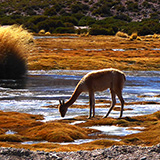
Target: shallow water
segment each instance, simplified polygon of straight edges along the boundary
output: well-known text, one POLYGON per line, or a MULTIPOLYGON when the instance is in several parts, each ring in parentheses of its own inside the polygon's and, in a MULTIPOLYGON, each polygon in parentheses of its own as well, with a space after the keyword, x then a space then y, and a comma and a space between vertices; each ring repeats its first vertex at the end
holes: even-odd
MULTIPOLYGON (((0 102, 1 100, 0 110, 7 111, 13 111, 29 113, 34 114, 41 114, 45 116, 45 121, 53 120, 57 119, 61 119, 60 115, 58 111, 57 106, 59 102, 58 100, 62 99, 66 100, 69 99, 74 90, 75 86, 82 77, 84 75, 90 71, 82 70, 79 71, 75 70, 57 70, 45 71, 42 70, 38 71, 28 71, 28 77, 25 81, 19 80, 20 81, 12 80, 0 80, 0 102), (55 107, 53 108, 47 108, 47 106, 52 105, 55 107)), ((160 71, 125 71, 127 79, 125 84, 123 92, 123 96, 126 102, 149 101, 160 102, 160 84, 160 71), (142 96, 141 98, 138 96, 142 96)), ((125 105, 125 108, 130 108, 134 110, 130 110, 124 111, 124 116, 131 116, 149 114, 154 112, 160 109, 160 104, 147 104, 145 105, 135 104, 133 105, 125 105)), ((69 108, 65 118, 72 118, 76 116, 84 115, 88 115, 90 109, 86 108, 85 109, 73 108, 69 108)), ((88 94, 83 92, 74 104, 84 104, 88 105, 88 94)), ((97 92, 95 95, 96 99, 105 99, 110 100, 110 95, 109 90, 102 92, 97 92)), ((98 108, 98 104, 96 104, 96 115, 105 115, 109 108, 98 108)), ((119 117, 119 111, 112 111, 109 116, 114 117, 119 117)), ((111 132, 116 135, 116 129, 111 132)), ((125 132, 127 131, 123 128, 121 132, 125 132)), ((105 105, 104 103, 100 105, 105 105)))
POLYGON ((77 38, 79 36, 69 36, 63 35, 65 36, 61 35, 63 36, 55 36, 49 35, 47 36, 34 36, 34 39, 45 39, 49 38, 53 39, 62 38, 77 38))

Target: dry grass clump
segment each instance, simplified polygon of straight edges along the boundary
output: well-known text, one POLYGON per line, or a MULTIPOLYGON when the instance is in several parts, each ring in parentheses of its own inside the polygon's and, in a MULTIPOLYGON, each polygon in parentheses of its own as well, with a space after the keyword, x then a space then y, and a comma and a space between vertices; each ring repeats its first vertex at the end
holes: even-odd
POLYGON ((39 34, 45 34, 45 30, 43 29, 39 31, 39 34))
POLYGON ((154 34, 153 37, 154 38, 159 38, 159 35, 158 34, 154 34))
POLYGON ((103 118, 101 117, 99 118, 100 117, 92 119, 91 120, 87 120, 87 121, 83 123, 77 124, 77 126, 86 127, 92 126, 103 125, 114 125, 115 119, 113 118, 108 117, 110 118, 103 118))
MULTIPOLYGON (((10 129, 17 132, 17 131, 27 129, 25 128, 31 127, 42 124, 42 122, 38 121, 35 120, 42 120, 43 118, 43 116, 39 115, 32 115, 24 113, 12 112, 6 112, 0 111, 0 128, 6 130, 10 129)), ((3 131, 2 129, 2 134, 3 132, 3 131)))
POLYGON ((131 121, 131 119, 134 120, 135 124, 137 124, 137 126, 145 127, 142 132, 130 135, 128 135, 121 138, 123 139, 122 141, 128 144, 132 144, 139 145, 137 144, 151 145, 155 145, 159 143, 160 143, 160 136, 159 138, 160 132, 160 111, 158 111, 154 113, 149 115, 133 117, 129 120, 131 121))
POLYGON ((12 112, 6 112, 0 111, 0 141, 11 142, 21 142, 27 140, 28 140, 28 138, 22 135, 20 135, 20 132, 32 127, 43 124, 42 122, 36 120, 42 120, 43 118, 43 116, 39 115, 33 115, 24 113, 12 112), (14 134, 7 134, 5 133, 9 130, 10 130, 16 133, 14 134))
POLYGON ((51 142, 70 142, 75 140, 76 139, 84 139, 88 138, 88 129, 81 128, 77 126, 72 125, 64 123, 55 123, 49 122, 51 123, 42 124, 44 125, 37 126, 21 132, 21 134, 27 137, 32 140, 45 140, 51 142))
POLYGON ((51 33, 50 32, 46 32, 45 35, 51 35, 51 33))
POLYGON ((43 118, 42 116, 13 112, 4 112, 0 111, 0 146, 9 147, 24 148, 33 150, 56 151, 71 151, 86 150, 90 150, 102 148, 109 147, 113 145, 121 145, 125 144, 130 145, 154 145, 160 143, 160 110, 154 113, 149 115, 129 117, 125 117, 121 119, 111 118, 107 118, 103 119, 99 116, 92 119, 88 119, 84 116, 75 117, 74 120, 85 120, 86 122, 80 124, 72 125, 66 123, 71 123, 71 120, 63 120, 56 122, 55 121, 51 122, 41 122, 35 121, 43 118), (109 135, 102 136, 103 133, 89 134, 92 133, 99 132, 98 130, 88 129, 82 127, 92 126, 96 125, 115 125, 119 126, 128 127, 133 130, 136 126, 144 128, 136 129, 142 131, 139 133, 133 134, 122 137, 118 137, 122 141, 115 141, 103 139, 109 135), (93 141, 89 143, 85 143, 77 145, 75 144, 63 145, 48 142, 61 142, 69 141, 67 142, 73 141, 76 139, 89 139, 88 138, 95 139, 100 138, 104 138, 93 141), (19 142, 28 141, 37 141, 49 141, 45 143, 31 144, 33 145, 17 143, 19 142), (4 133, 9 130, 17 132, 14 134, 6 134, 4 133))
POLYGON ((33 40, 32 36, 29 32, 22 28, 22 26, 12 25, 14 26, 6 27, 0 27, 0 69, 1 67, 0 74, 0 78, 7 79, 11 79, 9 78, 16 79, 20 78, 23 76, 24 76, 27 70, 26 61, 26 56, 31 46, 31 42, 33 42, 33 40))
POLYGON ((132 34, 129 38, 129 40, 132 40, 137 39, 138 35, 137 32, 136 32, 132 33, 132 34))
POLYGON ((4 135, 0 135, 0 141, 14 142, 23 142, 23 137, 19 135, 13 134, 2 134, 4 135))
MULTIPOLYGON (((100 149, 112 146, 113 145, 122 145, 125 143, 123 142, 115 141, 111 140, 107 140, 103 139, 104 140, 96 140, 89 143, 85 143, 77 145, 75 144, 62 145, 54 143, 48 143, 50 142, 42 143, 34 144, 30 145, 26 144, 25 145, 19 144, 15 143, 17 144, 13 144, 12 143, 12 147, 17 148, 24 148, 32 150, 39 150, 51 152, 50 151, 62 152, 66 151, 67 152, 76 151, 85 150, 89 150, 100 149)), ((2 142, 0 142, 0 146, 2 145, 6 147, 7 147, 11 146, 11 144, 7 144, 2 142)))
POLYGON ((120 31, 119 30, 116 34, 117 37, 128 38, 128 34, 120 31))

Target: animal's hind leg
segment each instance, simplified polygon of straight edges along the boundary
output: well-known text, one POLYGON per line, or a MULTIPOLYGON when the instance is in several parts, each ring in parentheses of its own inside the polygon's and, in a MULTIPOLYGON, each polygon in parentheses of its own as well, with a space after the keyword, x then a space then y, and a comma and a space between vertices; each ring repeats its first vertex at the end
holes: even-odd
POLYGON ((117 94, 117 95, 121 103, 121 108, 120 117, 118 118, 121 118, 123 114, 124 102, 124 100, 122 96, 122 92, 118 93, 117 94))
POLYGON ((89 92, 89 96, 90 106, 89 118, 88 116, 89 120, 92 116, 93 118, 95 115, 95 101, 94 92, 89 92), (93 110, 93 117, 92 115, 92 109, 93 110))
POLYGON ((111 106, 107 114, 105 114, 107 115, 103 117, 106 118, 108 117, 106 116, 108 116, 115 105, 116 103, 116 96, 115 92, 111 89, 110 89, 112 100, 111 106))

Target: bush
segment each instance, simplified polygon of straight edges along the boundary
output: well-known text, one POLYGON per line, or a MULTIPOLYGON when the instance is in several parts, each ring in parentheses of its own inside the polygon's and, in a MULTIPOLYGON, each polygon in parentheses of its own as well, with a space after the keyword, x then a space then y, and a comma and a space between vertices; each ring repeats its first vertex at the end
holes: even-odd
POLYGON ((125 20, 123 21, 131 22, 132 19, 128 16, 124 14, 121 14, 119 15, 114 16, 115 19, 125 20))
POLYGON ((130 11, 134 12, 138 12, 139 10, 137 1, 136 3, 135 3, 131 1, 128 1, 127 4, 127 9, 130 11))
POLYGON ((96 21, 94 18, 87 16, 83 16, 85 17, 82 17, 78 23, 79 26, 86 26, 94 24, 96 21))
POLYGON ((75 33, 75 31, 73 27, 59 27, 57 28, 56 28, 54 32, 57 33, 75 33))
POLYGON ((44 15, 51 16, 58 14, 57 13, 54 7, 48 9, 46 9, 44 13, 44 15))
POLYGON ((76 13, 80 12, 85 13, 86 10, 89 10, 89 6, 81 3, 79 1, 78 3, 74 3, 76 4, 71 5, 71 9, 72 13, 76 13))
POLYGON ((89 33, 91 34, 89 35, 114 35, 115 33, 113 29, 111 28, 105 29, 107 28, 96 27, 98 28, 91 28, 89 33))
POLYGON ((32 38, 31 34, 30 34, 20 26, 13 26, 5 28, 1 27, 0 28, 0 69, 1 67, 0 74, 0 78, 3 79, 18 79, 23 77, 26 73, 27 69, 25 56, 27 53, 27 52, 30 47, 31 42, 33 42, 33 38, 32 38))

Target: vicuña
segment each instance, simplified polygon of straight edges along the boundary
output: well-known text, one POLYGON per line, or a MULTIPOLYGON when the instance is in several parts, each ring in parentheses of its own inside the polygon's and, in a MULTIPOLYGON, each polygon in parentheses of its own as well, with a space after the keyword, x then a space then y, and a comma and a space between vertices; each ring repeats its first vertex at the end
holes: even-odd
POLYGON ((109 88, 110 90, 112 101, 111 106, 108 112, 104 117, 105 118, 107 117, 115 105, 116 103, 116 95, 117 95, 121 103, 121 107, 120 118, 122 117, 124 104, 124 100, 122 96, 122 91, 124 84, 124 83, 126 80, 125 74, 121 71, 116 69, 111 68, 109 69, 104 69, 90 72, 83 77, 79 82, 76 87, 70 99, 65 103, 64 104, 64 100, 59 100, 60 103, 59 107, 59 111, 62 117, 64 117, 67 111, 68 107, 72 105, 76 100, 81 93, 84 92, 88 92, 89 94, 90 109, 88 118, 94 117, 95 115, 95 98, 94 93, 97 91, 103 91, 109 88), (93 115, 92 113, 93 110, 93 115))

